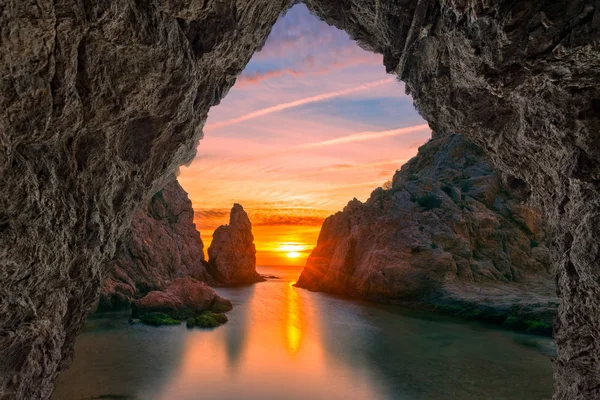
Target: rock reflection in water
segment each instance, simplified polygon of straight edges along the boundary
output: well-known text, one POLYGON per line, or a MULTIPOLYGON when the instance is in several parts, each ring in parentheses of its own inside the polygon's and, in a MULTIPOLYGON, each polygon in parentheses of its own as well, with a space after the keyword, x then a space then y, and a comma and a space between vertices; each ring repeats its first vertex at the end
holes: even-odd
POLYGON ((127 325, 126 315, 114 318, 110 330, 97 319, 89 320, 86 332, 78 337, 74 366, 59 378, 54 400, 78 400, 109 394, 125 395, 145 400, 189 400, 202 398, 214 400, 327 399, 403 400, 458 399, 493 399, 532 400, 549 398, 552 390, 550 356, 553 352, 551 339, 519 335, 436 315, 411 312, 396 308, 351 301, 291 287, 298 271, 262 269, 260 273, 273 273, 283 278, 247 287, 218 289, 219 293, 233 302, 234 310, 228 314, 230 322, 216 330, 187 329, 183 326, 158 328, 127 325))

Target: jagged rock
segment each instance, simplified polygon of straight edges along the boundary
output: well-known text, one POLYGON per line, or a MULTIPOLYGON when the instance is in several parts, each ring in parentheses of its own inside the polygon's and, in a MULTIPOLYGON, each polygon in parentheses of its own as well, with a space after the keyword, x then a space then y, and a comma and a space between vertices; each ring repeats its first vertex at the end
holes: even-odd
POLYGON ((386 0, 306 0, 306 4, 321 18, 347 32, 362 46, 382 54, 386 70, 395 74, 406 83, 406 92, 412 95, 416 107, 434 130, 441 133, 461 133, 485 150, 495 166, 532 191, 532 201, 545 215, 553 231, 552 254, 557 273, 557 291, 561 303, 554 331, 558 354, 554 360, 555 400, 600 399, 600 301, 600 140, 600 6, 597 1, 587 0, 527 1, 425 0, 401 2, 386 0))
POLYGON ((132 315, 134 318, 147 313, 156 312, 164 313, 181 319, 200 314, 204 311, 211 310, 217 312, 228 311, 232 309, 232 305, 230 301, 221 297, 212 289, 204 283, 188 277, 186 278, 177 278, 163 291, 152 291, 142 298, 132 303, 132 315))
MULTIPOLYGON (((209 107, 219 103, 256 50, 261 46, 279 14, 292 3, 287 0, 137 1, 40 1, 5 0, 0 15, 0 176, 0 395, 12 399, 47 399, 58 371, 70 364, 74 340, 96 298, 102 277, 115 253, 117 240, 127 231, 136 208, 163 186, 167 177, 193 157, 209 107)), ((403 79, 420 112, 438 133, 461 132, 485 150, 499 168, 527 186, 554 229, 553 257, 558 273, 557 283, 561 304, 555 332, 559 355, 554 362, 556 399, 594 399, 600 397, 600 282, 600 141, 600 94, 599 7, 596 0, 523 1, 425 0, 399 2, 390 0, 307 0, 307 4, 320 17, 346 31, 363 46, 383 54, 385 68, 403 79)))
POLYGON ((208 260, 209 271, 214 278, 220 283, 225 284, 242 284, 258 282, 264 280, 256 271, 256 252, 250 219, 242 206, 236 203, 231 210, 229 224, 218 227, 213 234, 213 238, 208 250, 209 262, 208 260))
POLYGON ((0 398, 33 400, 50 397, 57 372, 70 364, 75 338, 97 298, 103 277, 115 255, 117 242, 128 231, 136 209, 167 183, 167 179, 182 165, 193 159, 209 109, 220 102, 257 49, 261 47, 280 13, 288 7, 289 0, 265 0, 247 1, 217 0, 207 2, 150 0, 146 1, 42 0, 31 2, 4 0, 0 9, 0 186, 0 398))
POLYGON ((104 310, 129 306, 132 301, 141 297, 150 291, 165 289, 175 278, 188 277, 210 283, 214 281, 206 269, 202 241, 193 221, 194 211, 187 194, 173 176, 168 184, 154 195, 148 203, 139 208, 134 215, 129 236, 122 244, 118 253, 100 291, 99 309, 104 310))
POLYGON ((492 312, 497 319, 508 318, 517 306, 528 305, 527 319, 533 319, 538 308, 540 317, 549 328, 558 303, 552 292, 552 273, 548 253, 548 233, 537 211, 523 204, 523 193, 508 189, 494 171, 483 151, 459 135, 443 136, 434 135, 433 139, 419 149, 418 155, 407 163, 394 176, 391 188, 375 190, 365 204, 355 199, 340 212, 325 220, 317 243, 297 283, 301 287, 384 301, 415 300, 438 308, 449 309, 448 304, 476 307, 483 311, 477 316, 485 320, 492 312))

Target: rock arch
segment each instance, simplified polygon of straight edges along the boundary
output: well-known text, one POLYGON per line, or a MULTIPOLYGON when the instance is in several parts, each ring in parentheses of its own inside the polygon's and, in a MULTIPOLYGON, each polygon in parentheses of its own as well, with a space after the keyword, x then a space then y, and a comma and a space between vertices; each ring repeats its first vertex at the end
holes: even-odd
MULTIPOLYGON (((96 296, 106 260, 113 255, 117 238, 125 234, 135 207, 180 165, 192 159, 209 108, 220 101, 256 50, 261 46, 278 16, 290 6, 291 0, 126 0, 108 1, 40 0, 32 4, 18 0, 3 0, 0 20, 0 398, 23 399, 48 398, 58 371, 70 362, 74 338, 96 296)), ((600 161, 600 3, 596 0, 497 0, 307 0, 307 5, 322 19, 350 33, 362 46, 382 54, 386 69, 405 81, 418 109, 436 132, 462 132, 487 151, 500 169, 530 185, 534 198, 554 225, 558 291, 562 301, 555 334, 559 352, 555 365, 555 399, 594 399, 600 396, 600 161)))

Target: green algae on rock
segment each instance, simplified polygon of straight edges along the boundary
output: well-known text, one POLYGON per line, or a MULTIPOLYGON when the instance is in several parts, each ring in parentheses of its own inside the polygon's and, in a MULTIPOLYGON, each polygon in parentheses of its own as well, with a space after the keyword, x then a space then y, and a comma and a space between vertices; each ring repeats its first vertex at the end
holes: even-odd
POLYGON ((186 326, 189 328, 198 327, 208 329, 215 328, 229 321, 226 315, 222 313, 217 313, 210 311, 205 311, 199 315, 191 318, 188 318, 186 326))

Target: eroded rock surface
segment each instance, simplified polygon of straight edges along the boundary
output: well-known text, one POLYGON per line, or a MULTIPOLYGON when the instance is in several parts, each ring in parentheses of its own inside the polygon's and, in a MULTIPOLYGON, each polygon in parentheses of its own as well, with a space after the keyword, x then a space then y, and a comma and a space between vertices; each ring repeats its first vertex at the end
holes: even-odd
MULTIPOLYGON (((289 6, 289 0, 135 1, 40 1, 5 0, 0 15, 0 176, 0 393, 3 398, 26 399, 48 398, 56 373, 70 363, 74 339, 95 299, 108 261, 114 256, 116 242, 129 227, 135 209, 166 183, 165 178, 193 156, 209 108, 220 101, 254 53, 261 46, 278 15, 289 6)), ((418 109, 438 133, 462 133, 485 150, 500 169, 526 182, 555 230, 554 254, 561 305, 555 333, 559 351, 555 364, 556 399, 594 399, 600 397, 600 234, 600 140, 600 95, 599 2, 590 0, 529 1, 430 0, 306 0, 318 16, 346 31, 365 47, 383 54, 385 67, 405 81, 418 109)))
POLYGON ((265 280, 256 271, 256 252, 250 219, 242 206, 236 203, 231 210, 229 224, 218 227, 214 232, 211 244, 208 249, 208 254, 209 258, 208 265, 209 271, 214 278, 220 283, 228 285, 243 284, 258 282, 265 280))
POLYGON ((228 311, 232 309, 232 305, 230 301, 221 297, 212 289, 204 283, 188 277, 175 279, 164 291, 152 291, 142 298, 136 301, 132 304, 133 314, 134 317, 148 313, 155 312, 159 312, 185 319, 189 316, 198 315, 205 311, 210 310, 218 312, 228 311))
POLYGON ((554 236, 552 251, 557 273, 558 294, 561 302, 554 334, 559 354, 554 361, 555 399, 575 400, 600 398, 600 292, 600 124, 600 3, 589 0, 528 1, 430 0, 408 1, 350 0, 306 0, 307 5, 321 18, 347 32, 364 47, 381 53, 387 70, 398 75, 405 82, 417 108, 435 131, 442 133, 461 133, 485 150, 500 170, 525 182, 532 192, 534 201, 551 224, 554 236))
POLYGON ((115 255, 117 242, 128 229, 136 209, 167 183, 166 179, 194 156, 209 108, 221 100, 257 49, 261 47, 280 13, 288 7, 288 0, 137 1, 43 0, 32 2, 4 0, 0 10, 0 283, 0 398, 33 400, 50 397, 53 381, 60 369, 70 365, 74 340, 98 294, 104 272, 115 255))
POLYGON ((136 212, 133 218, 130 233, 121 245, 113 264, 106 277, 100 292, 99 309, 102 310, 126 307, 134 300, 141 297, 150 291, 165 289, 175 278, 188 277, 209 283, 214 281, 206 269, 202 241, 193 221, 194 211, 187 194, 173 176, 165 187, 153 195, 149 202, 143 204, 136 212))
POLYGON ((317 243, 296 285, 302 287, 383 301, 401 301, 416 300, 430 306, 466 314, 470 310, 475 318, 488 319, 493 316, 499 324, 509 317, 518 318, 520 308, 528 308, 528 319, 543 319, 548 330, 558 303, 552 292, 553 282, 548 245, 548 233, 536 210, 523 203, 530 193, 509 189, 494 171, 483 151, 459 134, 442 137, 437 136, 419 149, 419 153, 396 173, 388 190, 376 189, 365 204, 353 199, 342 211, 330 217, 324 223, 317 243), (510 292, 514 295, 508 299, 502 298, 510 292))

